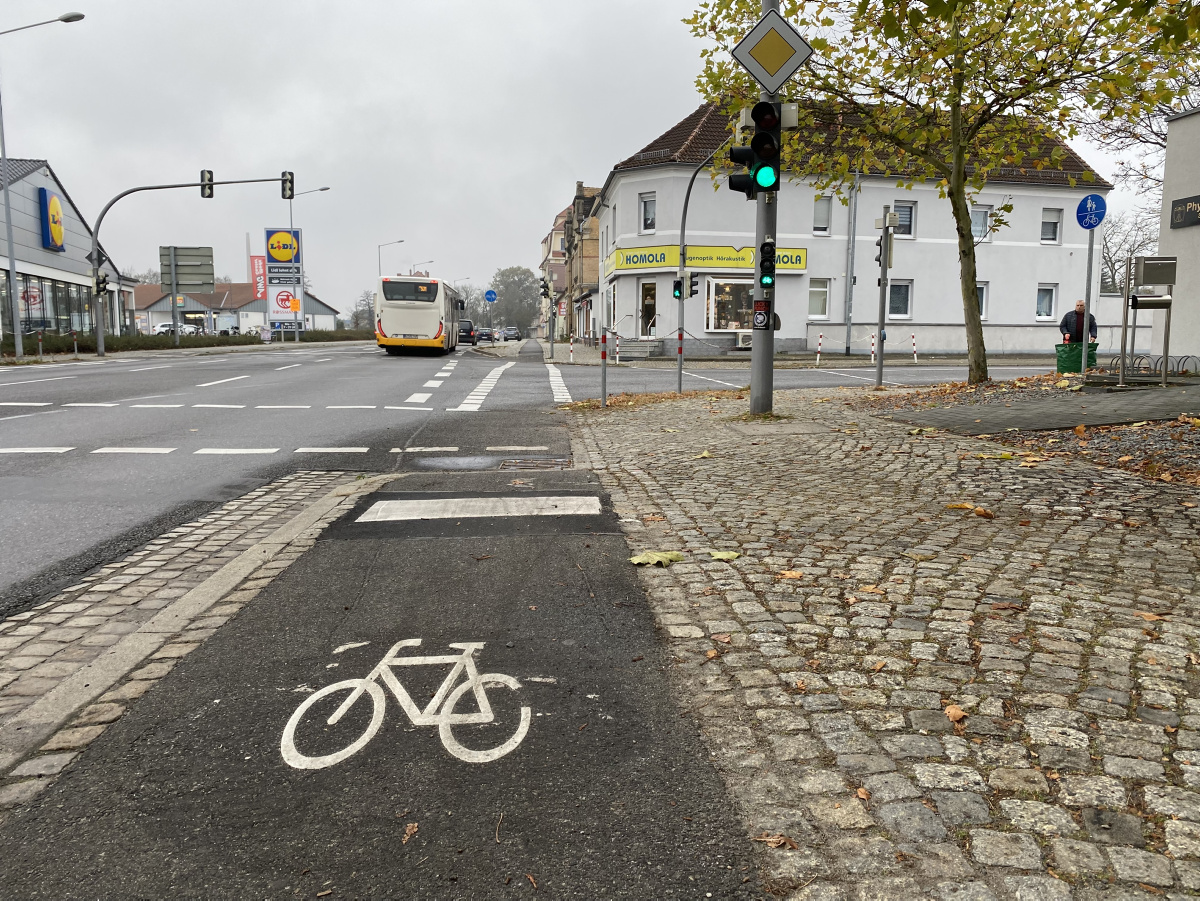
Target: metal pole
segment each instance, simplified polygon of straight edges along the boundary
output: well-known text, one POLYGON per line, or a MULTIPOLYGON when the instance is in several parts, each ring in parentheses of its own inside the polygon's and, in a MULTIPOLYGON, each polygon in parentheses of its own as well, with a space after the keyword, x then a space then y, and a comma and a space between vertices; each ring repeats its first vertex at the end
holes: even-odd
POLYGON ((884 205, 883 210, 883 227, 881 231, 880 256, 879 298, 878 305, 878 332, 879 336, 878 351, 876 358, 876 388, 883 388, 883 362, 885 346, 885 320, 888 284, 888 269, 891 233, 889 223, 890 205, 884 205))
POLYGON ((855 266, 857 214, 860 175, 856 171, 853 182, 849 213, 846 284, 845 299, 845 314, 846 324, 845 347, 845 355, 849 356, 851 351, 853 299, 855 282, 855 266))
POLYGON ((601 300, 604 307, 602 311, 601 342, 601 404, 602 408, 607 407, 607 340, 609 328, 607 320, 608 316, 608 304, 606 300, 601 300))
MULTIPOLYGON (((752 346, 750 414, 771 414, 773 405, 773 384, 774 324, 773 305, 775 286, 764 288, 761 282, 761 247, 768 240, 775 240, 777 225, 777 192, 759 192, 756 201, 755 282, 752 295, 755 309, 752 314, 756 320, 760 307, 765 313, 765 327, 761 328, 752 320, 752 346)), ((762 14, 779 10, 779 0, 762 0, 762 14)), ((764 91, 760 95, 760 100, 777 103, 779 95, 764 91)))
POLYGON ((1166 311, 1163 346, 1162 367, 1162 378, 1161 383, 1164 388, 1168 386, 1169 354, 1169 345, 1171 322, 1172 307, 1168 304, 1166 311))
POLYGON ((1080 376, 1086 376, 1088 354, 1090 343, 1090 314, 1095 233, 1096 229, 1092 228, 1089 233, 1085 290, 1085 307, 1083 315, 1081 361, 1080 376))
POLYGON ((682 382, 684 361, 683 344, 685 313, 685 301, 689 295, 683 292, 690 290, 690 280, 686 271, 686 223, 692 189, 698 174, 711 162, 719 148, 717 148, 693 171, 686 190, 681 217, 679 252, 678 278, 684 283, 678 305, 678 342, 677 365, 677 393, 682 393, 682 382))
POLYGON ((2 104, 0 104, 0 176, 3 180, 3 197, 6 228, 8 262, 8 279, 10 306, 13 328, 15 356, 18 360, 24 357, 20 317, 20 309, 18 293, 9 185, 10 175, 7 159, 6 142, 4 134, 2 104))
MULTIPOLYGON (((300 283, 296 295, 300 301, 299 318, 295 321, 296 331, 296 343, 300 343, 300 322, 303 317, 303 256, 301 252, 301 268, 300 283)), ((289 232, 294 242, 295 240, 293 218, 293 201, 289 197, 289 232)), ((299 249, 299 242, 297 242, 297 249, 299 249)))
POLYGON ((173 340, 174 346, 179 347, 180 343, 178 312, 178 297, 176 251, 176 246, 170 246, 171 282, 171 297, 170 301, 171 307, 173 340))
POLYGON ((1124 283, 1122 294, 1123 301, 1122 308, 1122 324, 1118 387, 1125 387, 1126 359, 1128 319, 1129 302, 1131 290, 1130 286, 1132 253, 1127 258, 1124 283))

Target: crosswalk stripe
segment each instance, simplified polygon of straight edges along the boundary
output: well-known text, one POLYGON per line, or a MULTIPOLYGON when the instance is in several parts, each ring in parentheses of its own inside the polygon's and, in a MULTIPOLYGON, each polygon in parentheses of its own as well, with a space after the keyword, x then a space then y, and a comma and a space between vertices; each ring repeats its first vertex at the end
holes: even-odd
POLYGON ((75 449, 72 447, 16 447, 14 448, 0 448, 0 454, 58 454, 65 453, 75 449))
POLYGON ((560 371, 556 365, 548 363, 546 364, 549 376, 553 396, 555 403, 571 403, 572 397, 567 388, 563 379, 560 371))
POLYGON ((169 454, 178 448, 168 447, 104 447, 92 451, 93 454, 169 454))
POLYGON ((430 388, 439 388, 444 383, 440 380, 435 379, 424 382, 423 387, 430 388))
POLYGON ((427 402, 433 394, 429 393, 414 393, 407 398, 405 402, 407 404, 421 404, 427 402))
POLYGON ((479 497, 378 501, 357 518, 356 522, 376 522, 497 517, 560 516, 567 515, 597 515, 602 512, 599 498, 595 496, 553 496, 549 497, 479 497))
POLYGON ((505 371, 514 365, 514 362, 509 362, 492 370, 458 407, 446 409, 450 412, 473 412, 478 411, 505 371))
POLYGON ((196 455, 258 455, 273 454, 278 452, 279 448, 202 448, 192 452, 196 455))

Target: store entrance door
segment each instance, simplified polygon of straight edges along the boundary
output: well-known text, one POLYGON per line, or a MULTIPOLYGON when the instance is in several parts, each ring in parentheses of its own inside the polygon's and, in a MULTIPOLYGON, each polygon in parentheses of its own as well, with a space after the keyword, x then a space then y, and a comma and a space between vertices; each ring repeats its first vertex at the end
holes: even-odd
POLYGON ((651 338, 655 336, 656 326, 656 283, 651 282, 641 284, 639 326, 639 338, 651 338))

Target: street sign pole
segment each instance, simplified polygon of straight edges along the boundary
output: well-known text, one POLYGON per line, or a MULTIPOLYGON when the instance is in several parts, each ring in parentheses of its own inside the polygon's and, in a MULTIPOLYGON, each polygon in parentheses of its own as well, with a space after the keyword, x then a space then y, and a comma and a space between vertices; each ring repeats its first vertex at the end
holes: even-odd
POLYGON ((878 353, 876 357, 876 389, 883 389, 883 362, 885 346, 885 322, 888 286, 888 272, 891 234, 890 221, 890 205, 884 205, 883 210, 883 224, 881 232, 881 241, 878 314, 878 353))
POLYGON ((171 310, 173 342, 177 348, 180 343, 178 312, 178 289, 177 268, 176 247, 171 245, 170 250, 171 294, 170 304, 171 310))
MULTIPOLYGON (((774 330, 773 301, 774 287, 764 287, 761 282, 761 253, 758 249, 768 240, 774 240, 777 222, 777 206, 774 192, 759 192, 756 200, 755 279, 753 294, 751 381, 750 414, 771 414, 773 405, 773 380, 774 330)), ((777 8, 778 0, 763 0, 764 11, 777 8)), ((761 99, 775 103, 778 95, 763 91, 761 99)))
POLYGON ((1090 340, 1090 316, 1092 292, 1095 232, 1106 216, 1106 202, 1102 195, 1089 194, 1080 201, 1076 212, 1078 224, 1089 232, 1083 319, 1081 334, 1081 375, 1086 375, 1090 340))

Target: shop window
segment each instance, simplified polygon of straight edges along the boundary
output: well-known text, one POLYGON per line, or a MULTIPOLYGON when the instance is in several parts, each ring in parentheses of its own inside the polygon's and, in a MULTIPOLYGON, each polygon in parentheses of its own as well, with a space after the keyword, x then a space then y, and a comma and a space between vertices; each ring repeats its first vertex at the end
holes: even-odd
POLYGON ((1057 286, 1044 284, 1038 286, 1036 304, 1035 319, 1042 321, 1053 321, 1055 317, 1057 286))
POLYGON ((912 319, 912 281, 891 281, 888 286, 888 319, 912 319))
POLYGON ((1043 209, 1041 223, 1041 244, 1056 244, 1060 243, 1061 233, 1062 209, 1043 209))
POLYGON ((708 331, 719 331, 749 330, 751 328, 753 305, 752 298, 753 284, 752 280, 726 280, 710 279, 708 285, 708 331))
POLYGON ((894 234, 901 237, 910 238, 915 237, 915 202, 904 201, 895 203, 894 210, 899 219, 899 223, 894 229, 894 234))
POLYGON ((972 205, 971 212, 972 233, 976 243, 990 240, 990 220, 992 212, 992 206, 972 205))
POLYGON ((657 325, 656 292, 657 286, 655 282, 644 282, 640 285, 639 320, 639 337, 649 338, 655 336, 657 325))
POLYGON ((639 203, 641 220, 640 233, 653 233, 656 228, 656 195, 653 193, 639 195, 639 203))
POLYGON ((989 285, 987 282, 977 283, 976 293, 977 291, 977 303, 981 320, 986 321, 988 316, 988 303, 989 285))
POLYGON ((831 220, 832 198, 828 196, 820 196, 815 199, 814 206, 814 218, 813 231, 814 235, 829 235, 831 230, 831 220))
POLYGON ((830 284, 830 279, 813 279, 809 283, 809 319, 828 319, 828 308, 830 284))

